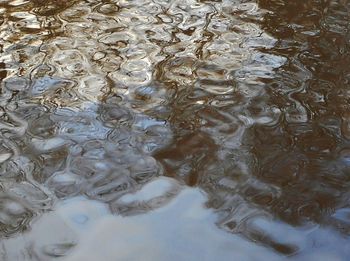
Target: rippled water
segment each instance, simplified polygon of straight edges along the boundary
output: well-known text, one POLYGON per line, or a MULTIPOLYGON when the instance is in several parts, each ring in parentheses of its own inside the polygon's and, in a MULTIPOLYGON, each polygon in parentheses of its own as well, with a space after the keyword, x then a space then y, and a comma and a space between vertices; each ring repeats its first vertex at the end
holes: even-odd
POLYGON ((285 260, 347 260, 350 255, 350 65, 350 4, 347 0, 267 1, 224 0, 220 1, 174 0, 74 0, 0 0, 0 238, 0 260, 285 260))

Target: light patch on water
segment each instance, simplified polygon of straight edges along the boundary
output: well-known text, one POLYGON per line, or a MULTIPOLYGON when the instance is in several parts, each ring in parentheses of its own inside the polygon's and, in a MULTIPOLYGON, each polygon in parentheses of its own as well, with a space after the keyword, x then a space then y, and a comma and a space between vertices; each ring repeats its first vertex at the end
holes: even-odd
MULTIPOLYGON (((22 235, 8 239, 2 241, 2 260, 19 260, 23 261, 36 260, 88 261, 101 260, 107 261, 122 260, 168 261, 203 260, 238 260, 242 261, 265 260, 283 260, 287 258, 279 255, 269 248, 265 248, 243 238, 238 235, 228 233, 216 226, 217 216, 212 210, 205 207, 207 197, 205 193, 197 188, 182 187, 167 204, 142 214, 127 216, 111 214, 108 205, 80 196, 61 201, 57 203, 54 210, 45 214, 33 223, 31 230, 22 235)), ((314 227, 296 229, 284 223, 261 218, 257 218, 252 221, 251 228, 264 230, 267 237, 280 240, 284 243, 297 245, 301 252, 296 260, 340 260, 350 250, 346 246, 346 238, 329 229, 314 227), (339 242, 338 247, 334 248, 334 242, 339 242), (331 248, 329 242, 333 243, 331 248)), ((181 186, 173 179, 161 177, 153 180, 136 193, 126 195, 118 201, 127 204, 141 204, 146 200, 150 201, 160 197, 168 197, 169 189, 181 186)), ((7 206, 17 212, 18 206, 7 206)))
POLYGON ((162 196, 165 192, 170 191, 171 187, 172 189, 172 184, 168 178, 160 178, 158 179, 145 185, 141 190, 136 193, 132 194, 127 194, 120 198, 119 201, 125 204, 126 204, 138 201, 140 202, 144 201, 148 201, 154 198, 162 196))
MULTIPOLYGON (((58 203, 53 211, 45 214, 33 223, 31 230, 21 236, 2 241, 4 260, 35 260, 34 255, 40 260, 62 260, 67 261, 92 260, 150 260, 154 261, 161 260, 208 260, 257 260, 261 257, 265 260, 280 260, 281 257, 269 250, 244 240, 238 236, 232 235, 218 228, 215 223, 217 214, 205 207, 206 195, 199 189, 183 187, 181 191, 166 205, 144 214, 125 217, 111 214, 106 204, 80 197, 71 198, 58 203), (68 257, 56 259, 57 257, 69 253, 68 257)), ((163 195, 176 183, 170 178, 159 178, 148 184, 138 193, 126 195, 122 201, 142 201, 163 195)))

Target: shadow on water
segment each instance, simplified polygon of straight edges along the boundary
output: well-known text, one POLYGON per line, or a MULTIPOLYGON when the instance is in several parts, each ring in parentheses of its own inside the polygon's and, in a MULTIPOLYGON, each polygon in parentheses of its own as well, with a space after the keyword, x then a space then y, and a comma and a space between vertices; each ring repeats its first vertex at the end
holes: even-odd
POLYGON ((349 86, 349 4, 345 1, 198 1, 194 0, 114 1, 25 1, 0 1, 0 235, 2 239, 0 253, 2 260, 112 260, 116 258, 138 260, 209 260, 283 260, 346 260, 349 255, 349 219, 350 123, 348 90, 349 86))

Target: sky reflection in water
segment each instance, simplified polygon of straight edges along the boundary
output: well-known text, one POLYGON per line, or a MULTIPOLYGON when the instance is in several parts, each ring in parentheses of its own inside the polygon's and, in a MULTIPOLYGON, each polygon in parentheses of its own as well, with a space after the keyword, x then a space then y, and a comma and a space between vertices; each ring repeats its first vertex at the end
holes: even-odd
MULTIPOLYGON (((199 258, 203 260, 280 260, 285 259, 271 250, 242 239, 240 236, 230 234, 218 228, 215 223, 218 218, 213 211, 204 207, 207 200, 206 194, 198 189, 183 187, 173 180, 168 178, 160 178, 151 182, 135 194, 127 194, 119 200, 127 205, 152 205, 153 209, 145 213, 129 216, 120 216, 112 215, 107 205, 81 197, 71 198, 58 203, 53 212, 49 212, 33 223, 31 231, 25 235, 2 241, 3 247, 9 250, 7 260, 31 260, 30 256, 35 255, 41 260, 95 260, 132 260, 194 260, 199 258), (176 193, 171 195, 170 191, 176 189, 176 193), (69 253, 68 257, 59 257, 69 253)), ((271 235, 288 243, 292 243, 304 249, 298 259, 303 260, 341 260, 342 255, 347 253, 346 240, 332 230, 309 228, 296 230, 288 225, 270 220, 258 218, 252 222, 258 228, 267 229, 271 235), (330 242, 339 244, 337 248, 328 246, 330 242), (316 245, 319 247, 311 252, 309 247, 316 245)))

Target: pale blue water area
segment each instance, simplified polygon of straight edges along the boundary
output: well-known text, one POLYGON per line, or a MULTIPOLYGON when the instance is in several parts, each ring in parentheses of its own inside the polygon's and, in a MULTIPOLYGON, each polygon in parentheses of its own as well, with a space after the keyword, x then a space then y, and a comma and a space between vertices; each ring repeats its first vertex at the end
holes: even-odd
MULTIPOLYGON (((8 260, 29 260, 34 255, 39 259, 55 258, 59 260, 177 260, 194 260, 199 258, 203 260, 283 260, 286 259, 273 251, 219 229, 216 224, 218 217, 216 213, 204 206, 208 199, 206 194, 199 189, 185 187, 170 178, 159 178, 152 181, 139 191, 134 194, 127 194, 119 199, 119 203, 125 211, 126 215, 113 215, 106 204, 80 196, 61 201, 55 207, 53 211, 45 214, 34 222, 30 231, 21 236, 13 237, 2 242, 3 248, 8 250, 7 255, 8 260)), ((250 220, 251 224, 255 229, 264 231, 271 238, 286 244, 292 244, 303 249, 298 260, 341 260, 342 256, 346 254, 342 245, 346 243, 346 239, 339 234, 328 229, 318 228, 310 226, 297 229, 287 224, 268 218, 257 217, 250 220), (329 246, 335 242, 339 245, 336 249, 329 246), (317 244, 317 250, 309 250, 317 244)))

